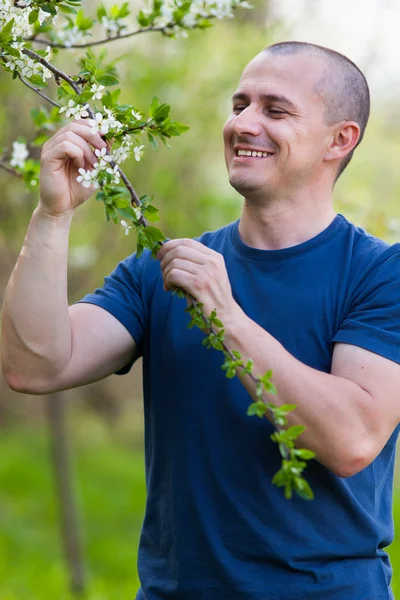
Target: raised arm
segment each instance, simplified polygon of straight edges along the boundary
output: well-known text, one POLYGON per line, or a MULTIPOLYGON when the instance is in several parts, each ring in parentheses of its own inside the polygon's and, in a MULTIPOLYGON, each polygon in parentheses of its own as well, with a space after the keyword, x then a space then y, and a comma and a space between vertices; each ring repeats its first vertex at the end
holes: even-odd
POLYGON ((22 249, 6 290, 3 312, 1 350, 3 375, 13 390, 29 393, 47 393, 80 385, 103 378, 126 364, 135 353, 135 343, 128 331, 111 315, 101 308, 90 305, 77 305, 69 308, 67 297, 67 263, 69 232, 73 215, 77 207, 86 201, 93 192, 93 188, 85 188, 76 181, 79 168, 90 168, 96 160, 92 147, 101 149, 106 144, 98 134, 92 134, 85 122, 74 122, 63 128, 44 145, 41 160, 40 201, 33 214, 22 249))

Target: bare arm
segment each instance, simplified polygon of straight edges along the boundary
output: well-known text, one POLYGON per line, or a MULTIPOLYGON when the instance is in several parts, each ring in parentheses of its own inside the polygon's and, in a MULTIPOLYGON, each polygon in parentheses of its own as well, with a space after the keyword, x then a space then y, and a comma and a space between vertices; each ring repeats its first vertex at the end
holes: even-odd
MULTIPOLYGON (((306 425, 306 430, 299 438, 299 444, 316 452, 318 461, 338 475, 344 477, 353 475, 368 466, 381 451, 400 420, 400 403, 398 398, 400 386, 400 365, 362 348, 346 344, 336 344, 333 355, 331 373, 323 373, 306 365, 295 358, 272 336, 248 317, 234 300, 222 255, 196 241, 184 239, 166 242, 158 253, 166 289, 182 287, 203 304, 205 314, 209 315, 215 307, 225 327, 225 342, 230 349, 239 351, 244 358, 254 358, 254 373, 261 375, 271 368, 278 395, 269 399, 276 404, 296 404, 298 408, 287 416, 289 425, 306 425)), ((248 377, 241 377, 241 381, 252 397, 256 399, 255 386, 248 377)))
POLYGON ((87 305, 79 305, 69 308, 67 298, 67 262, 69 231, 75 209, 89 198, 93 190, 84 188, 75 181, 80 167, 88 168, 96 159, 91 147, 103 147, 104 143, 100 136, 91 134, 89 129, 84 123, 73 123, 62 129, 44 146, 42 153, 40 201, 33 214, 20 255, 7 287, 3 310, 2 335, 2 369, 7 382, 13 389, 30 393, 44 393, 76 386, 104 377, 125 365, 135 352, 135 344, 127 330, 111 315, 98 307, 87 305))

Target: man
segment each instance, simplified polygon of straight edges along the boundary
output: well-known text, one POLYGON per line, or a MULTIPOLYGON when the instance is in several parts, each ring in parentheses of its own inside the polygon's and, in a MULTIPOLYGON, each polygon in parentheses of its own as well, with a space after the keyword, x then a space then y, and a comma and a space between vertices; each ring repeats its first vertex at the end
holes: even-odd
POLYGON ((393 597, 390 590, 391 567, 384 549, 394 537, 391 513, 393 466, 400 411, 400 272, 399 245, 390 246, 355 227, 332 209, 332 188, 364 134, 369 112, 369 92, 364 76, 350 60, 328 49, 301 43, 286 43, 267 48, 247 65, 233 99, 233 109, 224 127, 225 154, 230 183, 245 199, 241 219, 215 232, 207 232, 198 240, 173 240, 163 245, 155 262, 146 252, 140 259, 129 257, 106 279, 104 287, 68 309, 66 282, 68 232, 75 209, 90 193, 76 183, 77 169, 95 162, 92 148, 103 148, 104 141, 81 122, 63 127, 43 148, 40 203, 34 213, 20 257, 8 287, 3 314, 3 371, 11 388, 35 394, 82 385, 116 372, 126 372, 136 357, 143 355, 144 383, 147 504, 139 552, 140 600, 385 600, 393 597), (180 285, 202 303, 207 314, 215 308, 224 325, 227 346, 254 360, 256 375, 272 368, 278 403, 296 403, 288 423, 306 425, 300 444, 317 452, 305 473, 316 495, 311 503, 296 497, 288 502, 270 480, 281 464, 279 453, 269 436, 274 429, 267 419, 249 418, 245 412, 255 388, 247 378, 227 380, 220 368, 221 354, 203 348, 201 331, 187 328, 186 301, 164 292, 180 285))

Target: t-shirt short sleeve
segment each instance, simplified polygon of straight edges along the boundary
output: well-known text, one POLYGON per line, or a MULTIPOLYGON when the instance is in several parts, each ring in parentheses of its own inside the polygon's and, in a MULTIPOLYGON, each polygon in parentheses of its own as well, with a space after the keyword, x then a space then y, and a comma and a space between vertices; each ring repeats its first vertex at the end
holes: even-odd
POLYGON ((389 256, 367 271, 355 289, 348 313, 345 317, 333 340, 335 342, 342 342, 362 347, 400 364, 400 251, 388 250, 389 256))
MULTIPOLYGON (((105 277, 103 287, 96 289, 94 293, 88 294, 79 302, 97 305, 113 315, 129 332, 134 340, 137 347, 136 358, 142 355, 148 309, 144 297, 142 280, 144 267, 148 257, 146 252, 139 258, 134 254, 118 264, 114 271, 110 275, 105 277)), ((128 372, 133 363, 133 361, 117 373, 122 374, 128 372)))

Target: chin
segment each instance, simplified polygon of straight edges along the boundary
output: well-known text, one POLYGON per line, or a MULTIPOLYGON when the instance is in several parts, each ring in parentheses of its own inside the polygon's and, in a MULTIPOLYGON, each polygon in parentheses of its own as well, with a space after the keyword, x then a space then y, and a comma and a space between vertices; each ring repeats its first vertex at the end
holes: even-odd
POLYGON ((229 176, 229 183, 237 192, 243 196, 253 195, 257 196, 261 194, 265 194, 269 186, 265 182, 261 182, 256 180, 233 175, 229 176))

